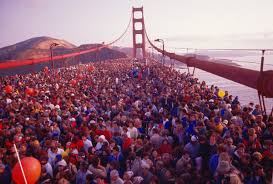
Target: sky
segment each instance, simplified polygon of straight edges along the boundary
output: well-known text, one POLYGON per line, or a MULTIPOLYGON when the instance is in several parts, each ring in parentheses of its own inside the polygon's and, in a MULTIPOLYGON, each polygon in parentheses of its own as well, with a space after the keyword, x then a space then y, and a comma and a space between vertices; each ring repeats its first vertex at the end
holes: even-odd
MULTIPOLYGON (((132 6, 138 7, 143 5, 144 11, 145 25, 148 35, 151 39, 160 38, 164 39, 166 47, 170 48, 180 47, 184 48, 188 47, 195 48, 273 48, 273 0, 0 0, 0 48, 9 45, 34 37, 41 36, 49 36, 54 38, 63 39, 76 45, 92 43, 110 42, 119 36, 125 29, 129 21, 132 9, 132 6)), ((132 34, 131 29, 126 35, 126 39, 121 40, 117 45, 132 46, 132 34)))

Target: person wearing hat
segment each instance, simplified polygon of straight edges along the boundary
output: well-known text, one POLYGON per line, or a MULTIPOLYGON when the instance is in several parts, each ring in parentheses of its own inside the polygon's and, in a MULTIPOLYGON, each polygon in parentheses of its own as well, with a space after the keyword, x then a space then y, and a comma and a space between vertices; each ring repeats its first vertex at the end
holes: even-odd
POLYGON ((109 183, 114 184, 124 184, 124 181, 120 178, 119 173, 117 170, 112 170, 110 173, 110 180, 111 182, 109 183))
POLYGON ((240 171, 235 168, 231 163, 231 159, 227 152, 222 152, 219 156, 219 160, 218 165, 216 169, 215 177, 217 182, 222 183, 238 184, 242 184, 241 175, 240 171))
POLYGON ((109 144, 109 143, 106 139, 104 135, 100 135, 97 139, 97 143, 95 147, 96 150, 100 150, 104 144, 105 143, 109 144))
POLYGON ((197 136, 193 135, 192 134, 190 142, 185 145, 184 150, 188 152, 189 153, 191 158, 194 159, 198 156, 199 152, 200 145, 198 141, 197 136))
POLYGON ((141 169, 142 167, 141 175, 140 175, 144 180, 141 182, 144 184, 149 184, 152 179, 153 175, 150 171, 149 168, 150 170, 150 165, 145 161, 142 160, 141 163, 141 169))

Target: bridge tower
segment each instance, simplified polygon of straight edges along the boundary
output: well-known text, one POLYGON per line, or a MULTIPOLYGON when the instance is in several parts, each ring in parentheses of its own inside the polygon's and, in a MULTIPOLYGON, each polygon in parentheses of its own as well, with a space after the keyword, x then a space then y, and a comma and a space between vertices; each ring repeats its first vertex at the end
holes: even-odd
POLYGON ((132 10, 133 26, 133 57, 136 57, 137 53, 137 49, 140 48, 142 51, 142 55, 144 59, 146 57, 145 44, 145 28, 143 12, 143 7, 138 8, 134 8, 133 6, 132 10), (141 43, 137 43, 137 39, 136 41, 137 35, 140 35, 142 39, 141 43), (136 18, 135 16, 135 12, 141 12, 141 18, 136 18), (136 30, 136 24, 139 23, 141 24, 141 29, 136 30))

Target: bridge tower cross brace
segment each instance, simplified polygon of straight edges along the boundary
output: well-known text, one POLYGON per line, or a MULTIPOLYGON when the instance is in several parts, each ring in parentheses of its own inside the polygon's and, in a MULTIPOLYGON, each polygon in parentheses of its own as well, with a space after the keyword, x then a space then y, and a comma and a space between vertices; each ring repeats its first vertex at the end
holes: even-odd
POLYGON ((137 58, 136 57, 137 53, 137 49, 140 48, 142 51, 142 55, 144 59, 146 57, 145 44, 145 28, 143 12, 143 7, 137 8, 133 7, 132 9, 133 25, 133 57, 137 58), (136 35, 141 35, 142 41, 141 43, 137 43, 136 37, 138 36, 136 35), (141 12, 141 18, 136 18, 135 16, 135 12, 141 12), (136 29, 136 23, 140 23, 142 28, 139 30, 136 29))

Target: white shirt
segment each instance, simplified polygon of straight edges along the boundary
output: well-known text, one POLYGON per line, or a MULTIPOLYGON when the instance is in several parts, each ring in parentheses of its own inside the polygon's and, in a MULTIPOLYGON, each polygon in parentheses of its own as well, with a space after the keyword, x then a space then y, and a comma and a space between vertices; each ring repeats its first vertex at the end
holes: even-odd
POLYGON ((48 148, 48 158, 49 158, 48 162, 53 166, 54 166, 54 161, 56 157, 56 155, 59 155, 63 153, 65 151, 63 149, 57 148, 57 153, 53 153, 50 148, 49 150, 48 148))
POLYGON ((130 133, 130 138, 137 138, 138 136, 138 131, 136 127, 131 127, 133 128, 128 127, 129 135, 130 133))
POLYGON ((53 176, 53 171, 52 167, 48 161, 47 164, 45 166, 46 171, 52 178, 53 176))
POLYGON ((84 142, 84 148, 86 152, 87 152, 90 147, 94 147, 93 146, 92 142, 88 139, 87 138, 84 142))

